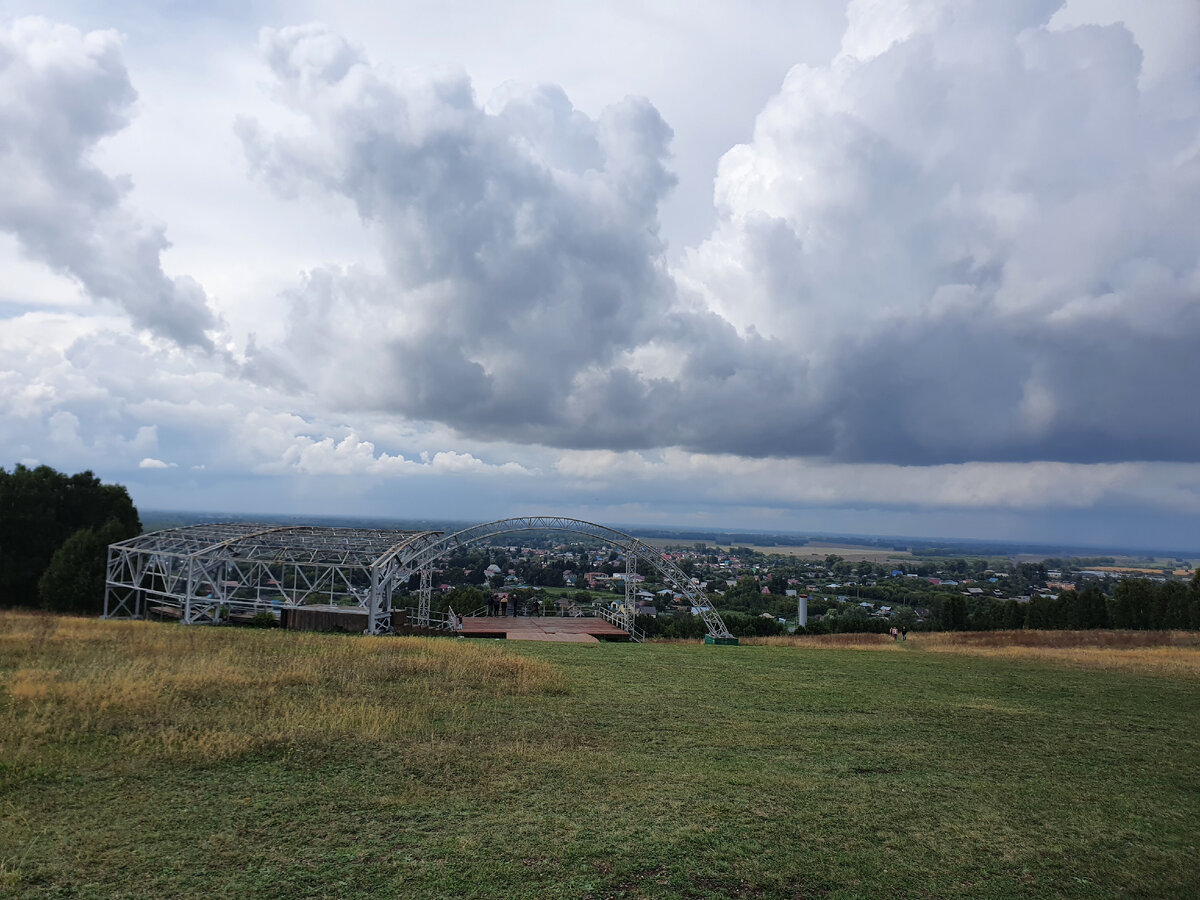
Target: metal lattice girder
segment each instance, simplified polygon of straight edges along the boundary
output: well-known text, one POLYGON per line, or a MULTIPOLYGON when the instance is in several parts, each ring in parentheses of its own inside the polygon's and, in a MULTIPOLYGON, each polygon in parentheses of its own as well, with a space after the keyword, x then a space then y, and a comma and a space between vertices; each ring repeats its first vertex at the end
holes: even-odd
POLYGON ((151 533, 109 546, 104 615, 111 618, 145 617, 153 605, 175 610, 184 623, 224 622, 231 613, 300 606, 309 603, 352 603, 367 610, 367 634, 382 634, 391 630, 394 592, 406 589, 412 573, 422 574, 416 621, 430 625, 431 564, 450 551, 503 533, 551 529, 597 538, 621 547, 626 559, 626 598, 620 616, 635 639, 636 567, 639 558, 649 564, 699 609, 710 635, 730 637, 727 627, 702 593, 668 557, 627 534, 608 527, 568 517, 535 515, 484 523, 447 536, 439 532, 229 523, 197 525, 151 533))
POLYGON ((227 523, 192 526, 147 534, 110 546, 106 578, 105 617, 144 617, 153 605, 172 611, 185 623, 219 622, 236 612, 251 612, 316 603, 369 607, 368 631, 379 634, 390 629, 392 591, 402 586, 394 577, 377 584, 375 566, 383 558, 394 560, 397 550, 413 541, 424 542, 440 537, 441 532, 227 523))
POLYGON ((430 618, 432 586, 432 573, 429 565, 420 569, 417 624, 423 627, 428 627, 430 618))
POLYGON ((637 555, 631 548, 626 548, 625 558, 624 601, 623 615, 627 624, 627 629, 632 635, 635 624, 637 593, 636 566, 637 555))
MULTIPOLYGON (((697 608, 710 634, 716 637, 732 637, 719 614, 711 606, 703 593, 667 556, 627 534, 599 524, 562 516, 532 516, 511 518, 480 524, 453 534, 427 541, 414 542, 401 551, 403 567, 410 571, 427 567, 440 557, 458 548, 501 534, 525 531, 555 530, 591 536, 620 546, 625 551, 636 572, 636 559, 641 559, 653 567, 697 608)), ((632 619, 628 627, 633 628, 632 619)))

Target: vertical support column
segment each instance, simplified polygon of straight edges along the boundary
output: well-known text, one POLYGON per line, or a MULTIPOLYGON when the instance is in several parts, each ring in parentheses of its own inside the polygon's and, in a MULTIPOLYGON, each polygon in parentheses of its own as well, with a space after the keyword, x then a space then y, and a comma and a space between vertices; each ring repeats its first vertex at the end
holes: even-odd
MULTIPOLYGON (((110 548, 110 577, 114 585, 127 583, 132 596, 134 618, 144 618, 146 611, 144 576, 145 568, 145 558, 143 554, 122 549, 115 552, 110 548)), ((120 601, 117 606, 108 610, 107 614, 116 617, 120 611, 120 601)), ((107 603, 109 586, 106 584, 106 605, 107 603)))
POLYGON ((418 600, 417 624, 423 627, 428 627, 430 623, 431 599, 431 571, 430 564, 426 564, 420 571, 420 582, 418 600))
POLYGON ((637 586, 636 579, 636 551, 630 547, 625 550, 626 573, 625 578, 625 614, 631 636, 634 632, 635 623, 637 586))
POLYGON ((195 557, 189 556, 187 559, 187 572, 186 587, 184 603, 184 614, 181 620, 183 624, 192 624, 192 602, 195 591, 195 557))
POLYGON ((368 616, 366 634, 378 634, 379 594, 379 573, 377 567, 371 566, 371 581, 368 598, 368 616))
POLYGON ((106 579, 104 599, 104 607, 103 618, 107 619, 111 616, 110 609, 110 601, 112 596, 113 584, 117 576, 117 570, 119 563, 119 552, 110 546, 108 549, 108 555, 106 567, 106 579))

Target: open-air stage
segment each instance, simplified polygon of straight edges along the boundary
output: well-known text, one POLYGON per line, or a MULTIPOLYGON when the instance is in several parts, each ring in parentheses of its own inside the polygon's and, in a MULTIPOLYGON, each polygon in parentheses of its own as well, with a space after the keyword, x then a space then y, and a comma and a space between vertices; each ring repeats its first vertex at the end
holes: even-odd
POLYGON ((465 637, 568 642, 629 641, 629 633, 599 617, 527 617, 497 616, 487 617, 462 617, 460 634, 465 637))

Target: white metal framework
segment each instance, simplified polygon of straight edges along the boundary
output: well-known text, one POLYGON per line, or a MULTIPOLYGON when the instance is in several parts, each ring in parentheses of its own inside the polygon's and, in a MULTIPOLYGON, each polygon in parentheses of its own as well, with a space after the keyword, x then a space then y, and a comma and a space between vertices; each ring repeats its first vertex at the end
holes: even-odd
POLYGON ((433 561, 455 549, 502 534, 523 531, 562 531, 594 537, 615 545, 623 549, 626 563, 625 599, 620 626, 634 634, 633 628, 637 587, 634 577, 637 559, 645 561, 678 590, 700 613, 710 634, 716 637, 732 637, 719 614, 712 607, 702 591, 664 554, 627 534, 602 525, 563 516, 530 516, 509 518, 481 524, 419 546, 414 544, 397 551, 397 565, 408 572, 428 569, 433 561))
POLYGON ((143 535, 109 546, 104 615, 108 618, 142 618, 155 608, 176 614, 184 624, 217 623, 234 616, 314 604, 355 607, 365 610, 367 634, 392 632, 393 594, 406 589, 413 574, 419 574, 418 603, 411 620, 419 626, 457 628, 454 613, 444 616, 431 614, 432 563, 453 550, 504 533, 538 530, 564 531, 598 538, 622 548, 626 561, 625 603, 612 620, 635 637, 636 563, 639 558, 652 566, 699 610, 711 635, 728 638, 728 629, 702 593, 668 557, 628 535, 601 525, 567 517, 537 516, 492 521, 454 533, 232 523, 196 525, 143 535))
MULTIPOLYGON (((379 596, 373 591, 375 563, 407 546, 428 544, 443 534, 435 531, 396 531, 308 526, 285 526, 242 523, 226 523, 190 526, 147 534, 109 546, 104 616, 143 618, 153 605, 175 612, 185 624, 220 622, 235 614, 323 603, 366 608, 379 596)), ((390 629, 390 596, 386 605, 387 615, 371 619, 377 632, 390 629)))

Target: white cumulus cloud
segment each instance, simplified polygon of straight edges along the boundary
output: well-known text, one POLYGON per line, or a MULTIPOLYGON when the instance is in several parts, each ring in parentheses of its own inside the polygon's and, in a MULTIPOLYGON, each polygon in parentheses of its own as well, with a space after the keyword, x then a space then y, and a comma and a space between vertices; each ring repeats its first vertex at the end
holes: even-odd
POLYGON ((124 204, 130 179, 102 172, 91 160, 98 142, 127 126, 136 95, 124 65, 119 35, 112 31, 85 32, 39 18, 22 18, 0 28, 0 230, 13 235, 24 254, 78 281, 94 299, 119 303, 137 326, 186 345, 212 348, 210 332, 219 327, 200 285, 186 276, 171 278, 163 272, 160 256, 168 246, 163 227, 143 220, 124 204))

